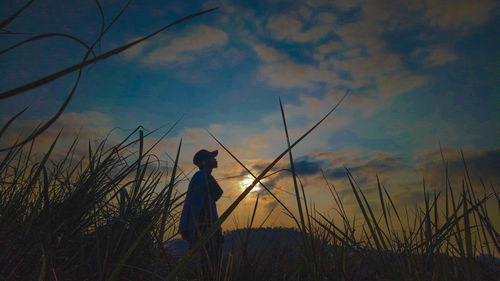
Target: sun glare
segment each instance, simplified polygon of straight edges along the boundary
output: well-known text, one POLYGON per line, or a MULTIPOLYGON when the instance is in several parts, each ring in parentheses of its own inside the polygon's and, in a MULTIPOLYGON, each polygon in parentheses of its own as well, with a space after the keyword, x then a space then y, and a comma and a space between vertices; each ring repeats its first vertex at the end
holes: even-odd
MULTIPOLYGON (((241 190, 245 190, 253 181, 253 178, 246 178, 239 182, 241 183, 240 184, 241 190)), ((255 192, 261 190, 261 187, 260 189, 259 184, 258 184, 252 188, 251 192, 255 192)))

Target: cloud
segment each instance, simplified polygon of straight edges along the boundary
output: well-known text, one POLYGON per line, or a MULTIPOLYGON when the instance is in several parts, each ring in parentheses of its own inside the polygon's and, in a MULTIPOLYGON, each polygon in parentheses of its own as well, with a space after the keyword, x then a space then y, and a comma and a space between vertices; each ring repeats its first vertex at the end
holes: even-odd
MULTIPOLYGON (((343 151, 335 152, 327 151, 316 153, 309 153, 295 158, 294 164, 298 175, 304 178, 310 177, 317 178, 313 182, 319 180, 323 181, 322 176, 322 170, 328 179, 336 180, 341 179, 346 179, 346 172, 345 167, 362 182, 366 182, 375 180, 375 175, 378 174, 387 177, 392 176, 410 167, 399 155, 381 151, 374 151, 367 154, 360 151, 352 150, 348 151, 343 151)), ((280 166, 274 169, 290 168, 288 162, 281 162, 280 166)), ((274 177, 275 183, 277 179, 291 176, 287 173, 274 177)), ((263 169, 264 165, 259 166, 254 166, 258 169, 263 169)))
MULTIPOLYGON (((146 48, 150 45, 150 41, 146 40, 126 50, 122 53, 121 52, 121 57, 129 61, 137 57, 144 52, 146 48)), ((134 37, 136 38, 132 38, 126 42, 132 42, 141 38, 142 37, 134 37)))
MULTIPOLYGON (((316 26, 326 25, 335 32, 336 38, 320 44, 301 53, 301 57, 291 56, 269 44, 253 43, 252 47, 262 62, 258 65, 256 79, 265 81, 271 86, 277 88, 302 88, 314 91, 320 89, 336 87, 342 89, 350 88, 354 94, 346 102, 345 107, 363 109, 363 116, 370 115, 388 105, 394 97, 408 92, 426 84, 427 78, 413 72, 405 67, 399 54, 388 49, 382 35, 387 31, 388 24, 398 27, 400 22, 405 20, 391 3, 385 1, 382 8, 370 2, 356 2, 348 8, 363 7, 363 15, 357 22, 346 24, 339 24, 336 13, 326 6, 332 6, 326 1, 316 1, 314 5, 309 3, 299 6, 298 10, 272 17, 267 23, 266 27, 276 39, 292 42, 304 42, 315 43, 319 40, 301 40, 301 36, 305 36, 309 30, 316 26), (320 6, 325 6, 324 12, 318 12, 320 6), (394 17, 398 23, 392 23, 394 17)), ((433 50, 431 58, 435 64, 451 58, 451 56, 444 57, 442 52, 433 50)), ((418 4, 412 4, 407 7, 403 5, 397 5, 397 9, 418 10, 418 4)), ((341 9, 345 8, 343 4, 335 2, 334 7, 339 4, 341 9)), ((325 37, 316 36, 321 39, 325 37)))
POLYGON ((342 44, 340 41, 332 40, 328 42, 320 45, 317 49, 320 52, 318 53, 326 54, 331 53, 337 50, 340 50, 342 46, 342 44))
POLYGON ((298 15, 305 20, 309 20, 311 17, 313 13, 313 11, 307 7, 305 6, 301 6, 298 11, 298 15))
MULTIPOLYGON (((88 141, 101 140, 109 135, 109 143, 116 141, 116 134, 110 134, 114 126, 114 122, 112 118, 104 113, 92 111, 78 113, 74 112, 69 112, 62 114, 58 120, 44 132, 35 139, 34 153, 46 153, 51 145, 54 141, 59 133, 61 133, 54 151, 52 154, 56 157, 64 155, 69 148, 71 144, 78 136, 79 142, 79 146, 77 146, 77 154, 83 154, 88 152, 88 141)), ((46 120, 24 120, 14 122, 0 140, 1 147, 7 147, 15 143, 18 138, 22 139, 26 137, 40 124, 46 122, 46 120)))
POLYGON ((354 174, 356 177, 364 182, 368 181, 368 178, 374 179, 375 175, 378 174, 386 176, 398 172, 407 167, 402 158, 396 155, 393 155, 389 153, 380 151, 374 151, 367 155, 366 159, 362 159, 361 154, 351 155, 356 157, 353 159, 345 159, 342 161, 336 161, 335 163, 331 163, 330 167, 325 173, 327 177, 334 179, 345 178, 346 176, 346 171, 344 167, 348 168, 350 172, 354 174))
POLYGON ((184 64, 192 62, 200 56, 200 52, 204 52, 221 48, 227 44, 228 39, 228 35, 222 30, 204 25, 200 25, 190 31, 186 36, 172 39, 168 45, 157 48, 149 52, 143 62, 147 64, 154 64, 169 65, 184 64))
POLYGON ((319 46, 316 50, 318 59, 322 59, 322 63, 329 69, 333 69, 340 73, 344 72, 349 75, 341 76, 341 84, 360 91, 365 97, 355 96, 356 102, 349 105, 365 108, 367 115, 381 108, 386 102, 380 102, 380 98, 388 101, 395 97, 425 84, 427 80, 424 76, 418 75, 406 68, 399 54, 387 49, 386 42, 382 39, 387 27, 385 23, 388 17, 385 13, 375 15, 376 9, 366 4, 366 16, 361 20, 355 23, 337 26, 336 31, 341 41, 334 40, 319 46))
MULTIPOLYGON (((348 182, 344 166, 347 167, 363 190, 369 201, 376 200, 376 174, 394 198, 398 198, 397 205, 413 204, 417 203, 418 196, 405 196, 411 193, 419 194, 420 190, 421 178, 412 171, 412 166, 407 164, 400 155, 379 151, 367 154, 360 151, 349 151, 310 153, 296 158, 295 162, 297 173, 310 201, 314 203, 319 210, 323 210, 333 202, 329 196, 324 196, 328 188, 320 170, 323 170, 328 182, 336 187, 345 205, 355 206, 355 201, 348 182)), ((266 179, 266 185, 274 191, 282 201, 285 197, 285 203, 292 202, 294 190, 290 172, 281 172, 266 179)), ((289 169, 289 161, 281 161, 270 173, 283 169, 289 169)), ((253 169, 260 171, 269 163, 265 161, 253 166, 253 169)), ((360 210, 352 210, 352 213, 358 213, 360 210)))
MULTIPOLYGON (((286 99, 283 99, 283 104, 285 115, 289 129, 289 133, 291 137, 298 137, 304 132, 312 126, 319 120, 338 103, 340 99, 346 92, 342 90, 335 90, 329 92, 322 96, 318 97, 314 97, 304 94, 300 94, 298 97, 298 102, 294 104, 288 103, 286 99)), ((343 115, 337 112, 334 117, 325 120, 322 127, 328 127, 328 131, 331 132, 341 128, 350 122, 349 116, 343 115)), ((282 116, 280 110, 278 110, 263 116, 261 119, 261 123, 266 124, 271 124, 281 129, 282 127, 282 116)), ((323 129, 319 128, 316 130, 319 131, 323 129)))
MULTIPOLYGON (((498 172, 500 169, 500 148, 480 149, 476 149, 469 147, 463 149, 464 153, 465 163, 473 180, 477 180, 479 177, 486 181, 491 181, 495 182, 500 180, 500 176, 498 172)), ((415 155, 414 160, 416 164, 416 169, 427 178, 433 181, 443 182, 444 177, 445 165, 442 158, 440 148, 433 148, 420 151, 415 155)), ((459 149, 445 148, 442 149, 445 163, 447 163, 450 175, 461 180, 465 175, 465 166, 459 149)))
POLYGON ((285 54, 273 48, 263 44, 257 44, 252 47, 262 61, 258 68, 257 78, 268 82, 270 86, 285 88, 301 87, 306 88, 311 88, 320 82, 333 84, 338 81, 337 74, 329 69, 317 67, 312 65, 296 62, 292 60, 285 54))
POLYGON ((428 66, 436 66, 446 64, 453 61, 457 60, 458 56, 451 51, 450 49, 445 46, 437 45, 439 46, 432 46, 425 48, 418 48, 412 53, 412 57, 419 59, 423 59, 423 63, 428 66))
POLYGON ((377 86, 380 92, 379 96, 385 99, 390 99, 396 96, 417 88, 427 83, 427 78, 417 75, 411 73, 408 71, 402 70, 399 72, 395 72, 388 75, 385 75, 377 78, 377 86))
MULTIPOLYGON (((345 91, 333 91, 321 97, 316 98, 302 94, 299 97, 299 102, 295 104, 287 103, 287 99, 283 100, 284 111, 286 117, 289 135, 292 142, 298 138, 320 120, 327 112, 331 110, 343 95, 345 91)), ((332 148, 331 135, 345 126, 352 120, 351 116, 341 111, 336 111, 311 133, 307 137, 303 142, 297 145, 294 151, 300 153, 304 153, 312 149, 315 151, 323 151, 332 148), (313 148, 309 144, 314 144, 313 148)), ((285 138, 281 113, 279 109, 275 111, 265 115, 259 121, 262 127, 272 127, 274 132, 273 141, 268 143, 267 151, 273 152, 277 148, 280 150, 286 148, 285 138)), ((259 138, 257 138, 256 142, 259 142, 259 138)))
POLYGON ((337 81, 337 74, 327 69, 319 69, 311 65, 298 63, 291 61, 285 62, 265 64, 258 67, 258 78, 265 80, 272 86, 286 88, 300 87, 305 88, 313 88, 316 83, 323 82, 331 82, 337 81))
POLYGON ((362 7, 368 20, 384 22, 387 28, 399 29, 414 25, 428 24, 445 29, 461 27, 468 25, 479 25, 486 22, 497 6, 494 0, 413 0, 397 2, 388 0, 370 1, 358 1, 343 0, 339 1, 332 1, 332 5, 344 10, 348 10, 357 7, 362 7))
POLYGON ((426 10, 425 15, 431 24, 444 28, 454 28, 466 25, 467 24, 478 25, 487 21, 490 15, 497 5, 494 0, 438 0, 440 1, 432 0, 425 0, 426 10))
MULTIPOLYGON (((60 130, 63 130, 63 135, 70 135, 72 139, 78 135, 82 138, 87 138, 100 137, 107 134, 112 129, 114 122, 112 118, 107 115, 100 112, 92 111, 78 113, 74 112, 68 112, 61 115, 59 119, 42 134, 37 140, 47 139, 50 143, 56 137, 60 130)), ((46 121, 44 120, 25 120, 21 121, 15 121, 6 132, 6 135, 2 136, 1 140, 4 142, 9 142, 20 136, 25 136, 32 132, 38 124, 46 121)))
MULTIPOLYGON (((313 58, 313 61, 292 59, 285 53, 268 45, 256 44, 252 47, 262 61, 257 70, 257 79, 263 80, 273 87, 282 88, 304 88, 310 90, 317 90, 325 85, 331 87, 349 88, 357 92, 347 106, 354 108, 364 108, 363 115, 369 115, 378 110, 385 105, 394 97, 415 89, 427 83, 426 77, 414 73, 405 67, 399 54, 388 50, 382 35, 387 29, 387 22, 396 11, 384 9, 367 3, 362 6, 366 13, 362 19, 354 23, 339 25, 335 23, 335 14, 331 12, 323 12, 315 16, 316 21, 328 22, 328 26, 333 27, 338 38, 321 44, 311 51, 306 51, 303 55, 313 58), (380 98, 386 101, 380 103, 380 98)), ((299 16, 292 14, 274 16, 267 25, 276 38, 283 40, 297 41, 298 34, 306 34, 299 16)), ((441 63, 445 60, 451 61, 452 55, 445 56, 441 50, 432 50, 428 58, 435 63, 441 63)), ((393 9, 391 5, 387 4, 388 8, 393 9)))
MULTIPOLYGON (((377 201, 376 188, 377 184, 376 175, 378 175, 381 183, 386 187, 397 207, 420 204, 423 200, 422 185, 422 178, 425 178, 427 190, 431 192, 444 191, 444 168, 440 158, 439 150, 431 149, 419 152, 412 158, 407 159, 401 155, 380 151, 375 151, 371 153, 366 153, 359 151, 350 151, 310 153, 303 157, 299 157, 295 160, 306 170, 299 174, 308 194, 309 199, 313 201, 320 210, 332 202, 325 202, 324 189, 326 185, 319 169, 323 169, 328 181, 336 187, 346 205, 356 205, 354 201, 344 166, 347 167, 363 190, 369 201, 377 201)), ((468 149, 464 153, 474 189, 481 191, 477 194, 482 194, 482 187, 479 181, 479 176, 485 181, 487 186, 491 183, 496 184, 500 178, 497 172, 500 168, 500 148, 483 150, 468 149)), ((464 168, 458 152, 444 148, 445 156, 449 163, 450 179, 453 188, 461 188, 461 181, 464 177, 464 168)), ((293 192, 293 185, 289 183, 290 174, 284 174, 273 179, 273 184, 277 186, 285 186, 289 192, 293 192)), ((353 210, 356 214, 359 210, 353 210)))
POLYGON ((282 39, 291 38, 297 34, 301 33, 302 29, 302 22, 297 19, 291 16, 287 15, 276 16, 271 18, 267 23, 267 27, 276 38, 282 40, 282 39))
POLYGON ((294 166, 296 171, 298 175, 313 175, 319 173, 320 173, 322 168, 324 169, 326 164, 325 161, 320 161, 317 159, 315 159, 306 155, 298 158, 294 161, 294 166))
POLYGON ((276 62, 285 61, 289 60, 289 58, 286 54, 282 53, 275 49, 264 44, 258 44, 253 46, 254 51, 255 51, 261 60, 262 61, 266 63, 271 63, 276 62))
POLYGON ((427 63, 433 66, 445 64, 453 61, 457 59, 457 55, 456 55, 449 50, 444 48, 441 48, 437 47, 439 48, 434 48, 430 50, 428 55, 426 59, 427 63))
POLYGON ((270 18, 266 26, 267 28, 276 39, 281 40, 286 40, 303 43, 306 42, 313 42, 321 39, 327 36, 332 30, 332 23, 334 22, 335 18, 333 14, 321 13, 314 19, 316 24, 306 29, 303 23, 293 15, 279 15, 270 18))

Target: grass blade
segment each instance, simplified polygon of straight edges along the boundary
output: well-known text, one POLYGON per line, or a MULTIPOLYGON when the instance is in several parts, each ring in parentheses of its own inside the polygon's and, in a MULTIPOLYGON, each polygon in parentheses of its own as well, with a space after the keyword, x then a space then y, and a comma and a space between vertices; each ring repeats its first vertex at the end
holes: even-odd
MULTIPOLYGON (((305 222, 300 199, 299 196, 298 186, 296 176, 295 168, 291 149, 288 152, 290 161, 290 165, 292 174, 295 193, 298 210, 299 212, 301 227, 303 231, 307 231, 306 230, 305 222)), ((280 98, 279 100, 280 108, 284 127, 287 144, 288 147, 290 147, 290 143, 287 125, 281 100, 280 98)))

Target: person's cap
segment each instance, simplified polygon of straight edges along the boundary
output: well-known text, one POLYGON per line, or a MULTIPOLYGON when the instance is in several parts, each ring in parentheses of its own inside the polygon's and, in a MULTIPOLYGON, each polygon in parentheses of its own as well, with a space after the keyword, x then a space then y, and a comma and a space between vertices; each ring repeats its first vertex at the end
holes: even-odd
POLYGON ((193 162, 196 166, 200 166, 202 163, 203 162, 211 158, 213 158, 217 156, 218 152, 217 150, 210 152, 204 149, 200 150, 195 154, 193 158, 193 162))

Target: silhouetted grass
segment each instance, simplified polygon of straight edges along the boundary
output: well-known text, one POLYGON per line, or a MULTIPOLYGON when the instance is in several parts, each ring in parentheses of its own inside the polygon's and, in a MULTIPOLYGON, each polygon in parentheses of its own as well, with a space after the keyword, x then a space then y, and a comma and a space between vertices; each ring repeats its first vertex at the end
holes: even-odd
POLYGON ((170 257, 163 250, 163 243, 175 234, 176 221, 173 217, 182 203, 181 195, 172 191, 177 183, 175 162, 168 178, 154 155, 149 154, 151 148, 143 149, 143 135, 141 130, 138 139, 131 139, 132 134, 122 142, 108 147, 106 140, 91 145, 89 141, 87 155, 75 158, 76 139, 63 158, 56 163, 49 159, 58 138, 40 161, 31 154, 33 145, 16 147, 4 153, 0 168, 0 250, 0 278, 8 280, 150 280, 155 276, 159 278, 167 272, 170 257), (128 150, 135 142, 140 146, 138 155, 128 150))

